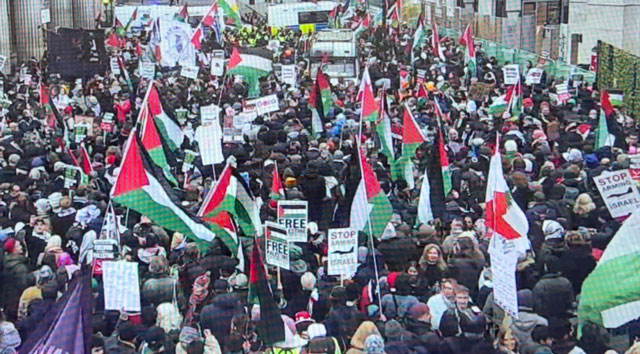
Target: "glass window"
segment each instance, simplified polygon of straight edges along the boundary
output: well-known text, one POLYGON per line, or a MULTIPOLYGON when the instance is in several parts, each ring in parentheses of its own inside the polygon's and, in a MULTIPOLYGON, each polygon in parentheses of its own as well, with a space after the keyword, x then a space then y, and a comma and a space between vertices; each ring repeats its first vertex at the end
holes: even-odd
POLYGON ((298 12, 298 23, 301 25, 305 24, 328 23, 329 19, 329 11, 316 11, 312 12, 298 12))

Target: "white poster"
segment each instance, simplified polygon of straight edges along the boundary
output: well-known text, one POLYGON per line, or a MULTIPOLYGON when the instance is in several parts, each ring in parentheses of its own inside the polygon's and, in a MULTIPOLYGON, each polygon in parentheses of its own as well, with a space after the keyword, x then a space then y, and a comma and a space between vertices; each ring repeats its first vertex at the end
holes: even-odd
POLYGON ((518 309, 516 279, 516 270, 518 259, 518 254, 508 240, 497 234, 492 237, 489 251, 491 259, 491 268, 493 284, 494 298, 494 302, 507 313, 514 318, 518 319, 518 309))
POLYGON ((155 76, 155 63, 151 62, 146 62, 140 61, 139 66, 140 76, 143 78, 150 79, 148 80, 153 80, 155 76))
POLYGON ((4 69, 5 64, 7 61, 7 57, 3 55, 0 55, 0 71, 3 71, 4 69))
POLYGON ((140 297, 140 288, 138 272, 138 263, 119 261, 117 262, 104 262, 102 265, 104 289, 105 310, 123 310, 133 312, 141 312, 140 297))
POLYGON ((604 171, 599 177, 594 177, 594 181, 612 217, 615 218, 628 215, 637 210, 640 205, 640 196, 636 185, 631 177, 630 171, 625 169, 613 172, 604 171))
POLYGON ((297 80, 297 76, 296 67, 295 65, 282 65, 281 70, 281 81, 286 84, 293 85, 295 85, 297 80))
POLYGON ((195 167, 194 162, 195 164, 195 161, 199 155, 197 152, 190 150, 185 150, 185 155, 182 166, 182 173, 186 173, 190 171, 195 167))
POLYGON ((184 65, 183 65, 181 69, 181 76, 191 79, 197 79, 199 68, 198 66, 184 65))
POLYGON ((539 68, 531 68, 528 72, 526 78, 526 83, 527 85, 540 84, 544 70, 545 69, 539 68))
POLYGON ((106 259, 111 260, 116 258, 117 247, 118 241, 115 239, 95 239, 93 246, 93 257, 99 259, 106 259))
POLYGON ((307 226, 308 210, 307 201, 296 201, 280 200, 277 204, 278 223, 286 228, 287 240, 290 242, 307 242, 307 226))
POLYGON ((266 247, 265 245, 265 260, 267 264, 289 270, 290 268, 290 263, 289 246, 286 237, 287 230, 280 225, 267 221, 265 224, 266 247))
POLYGON ((505 85, 513 85, 517 83, 520 75, 520 70, 519 65, 515 64, 509 64, 511 65, 506 65, 503 67, 504 81, 505 85))
POLYGON ((247 101, 245 105, 251 106, 255 106, 255 109, 258 115, 261 115, 280 110, 278 96, 274 94, 268 96, 262 97, 247 101))
POLYGON ((224 157, 222 151, 222 132, 217 118, 212 124, 199 126, 196 130, 195 137, 198 144, 203 165, 210 165, 224 162, 224 157))
POLYGON ((356 230, 349 228, 343 228, 339 229, 328 229, 328 275, 343 275, 350 276, 356 272, 358 265, 357 257, 358 241, 358 233, 356 230))
POLYGON ((192 29, 190 24, 174 20, 162 19, 160 20, 161 42, 160 40, 161 57, 161 65, 167 67, 175 67, 176 65, 187 66, 194 66, 196 63, 196 54, 195 47, 191 44, 192 29))
POLYGON ((120 75, 121 73, 119 64, 118 59, 117 57, 111 57, 110 60, 110 68, 112 73, 116 75, 120 75))
POLYGON ((41 9, 41 24, 43 24, 43 25, 48 23, 51 22, 51 14, 50 9, 46 8, 48 9, 41 9))
POLYGON ((201 121, 202 125, 207 125, 213 123, 214 121, 217 122, 219 121, 219 116, 221 111, 220 107, 214 104, 212 104, 212 105, 200 107, 201 115, 201 121))
POLYGON ((224 59, 216 58, 212 58, 211 61, 211 67, 210 74, 212 75, 219 76, 223 76, 224 74, 224 59))

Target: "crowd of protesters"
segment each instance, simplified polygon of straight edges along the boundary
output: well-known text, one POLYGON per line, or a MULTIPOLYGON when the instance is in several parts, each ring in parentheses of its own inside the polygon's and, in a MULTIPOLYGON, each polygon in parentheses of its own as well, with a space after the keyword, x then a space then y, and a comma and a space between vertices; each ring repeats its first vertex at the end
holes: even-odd
MULTIPOLYGON (((205 252, 180 234, 156 226, 143 216, 114 204, 124 228, 119 240, 123 258, 139 264, 142 309, 139 314, 104 310, 104 294, 99 276, 93 282, 94 303, 92 349, 95 353, 466 353, 612 353, 609 333, 599 326, 586 324, 577 340, 575 314, 582 284, 622 222, 611 217, 592 180, 605 171, 628 168, 630 155, 637 153, 638 135, 635 117, 619 107, 609 129, 616 138, 614 146, 595 150, 594 134, 599 110, 599 90, 590 83, 570 81, 573 97, 561 104, 552 98, 557 83, 567 80, 545 74, 540 84, 524 85, 524 111, 517 116, 489 114, 491 102, 506 91, 500 64, 478 46, 476 78, 464 64, 464 49, 454 37, 442 40, 446 61, 435 57, 429 44, 411 49, 413 29, 380 26, 364 33, 359 43, 362 69, 367 64, 376 93, 387 89, 393 132, 402 132, 402 110, 410 108, 429 141, 419 148, 415 161, 417 182, 429 162, 438 124, 432 101, 437 99, 447 120, 442 120, 453 188, 441 203, 442 216, 427 224, 416 223, 420 182, 411 190, 404 181, 392 181, 388 159, 379 152, 375 130, 365 124, 360 142, 357 134, 360 120, 359 83, 339 80, 330 86, 335 106, 327 116, 321 135, 313 137, 309 100, 313 79, 301 52, 300 35, 289 31, 279 36, 283 48, 277 60, 297 65, 297 85, 279 83, 274 73, 261 80, 261 95, 277 94, 281 111, 258 117, 242 143, 224 143, 224 157, 234 156, 261 206, 261 221, 276 220, 275 202, 269 198, 274 162, 278 163, 287 199, 309 201, 308 242, 290 246, 291 270, 281 270, 281 287, 272 271, 272 288, 287 329, 285 341, 266 346, 253 325, 260 316, 260 308, 247 302, 249 266, 242 273, 228 249, 216 239, 205 252), (510 318, 494 301, 487 232, 483 211, 488 169, 494 147, 503 153, 503 167, 513 199, 528 217, 531 251, 517 262, 518 318, 510 318), (366 233, 359 233, 358 272, 341 280, 326 273, 327 229, 347 226, 357 166, 351 163, 359 143, 367 148, 367 157, 394 209, 388 232, 371 243, 366 233), (486 99, 473 101, 467 92, 472 83, 478 81, 495 85, 486 99), (416 70, 424 68, 427 97, 417 99, 416 70), (592 133, 577 130, 586 123, 592 133), (498 132, 502 136, 500 146, 494 146, 498 132)), ((0 353, 12 353, 24 343, 66 288, 75 270, 92 263, 93 241, 99 237, 128 136, 134 127, 148 81, 139 77, 137 43, 148 44, 148 33, 131 36, 121 53, 129 68, 133 92, 122 75, 107 74, 70 83, 47 71, 46 63, 32 60, 4 77, 0 126, 0 353), (64 146, 64 132, 41 102, 39 83, 47 84, 54 105, 65 118, 77 115, 95 117, 92 135, 83 140, 95 170, 84 183, 65 189, 65 168, 74 164, 80 147, 74 142, 64 146), (106 111, 115 114, 115 129, 103 132, 99 123, 106 111), (20 70, 31 73, 31 84, 20 83, 20 70)), ((196 81, 179 76, 179 70, 159 70, 155 82, 170 110, 188 110, 182 129, 190 137, 200 123, 199 107, 214 104, 240 112, 249 88, 241 79, 214 77, 204 68, 196 81)), ((200 174, 186 176, 175 168, 180 187, 175 189, 185 209, 196 212, 215 178, 210 168, 199 167, 200 174)), ((265 45, 270 32, 263 23, 252 30, 227 30, 222 48, 230 55, 234 45, 265 45)), ((629 327, 629 353, 637 353, 635 326, 629 327)), ((187 139, 181 149, 197 150, 193 139, 187 139)))

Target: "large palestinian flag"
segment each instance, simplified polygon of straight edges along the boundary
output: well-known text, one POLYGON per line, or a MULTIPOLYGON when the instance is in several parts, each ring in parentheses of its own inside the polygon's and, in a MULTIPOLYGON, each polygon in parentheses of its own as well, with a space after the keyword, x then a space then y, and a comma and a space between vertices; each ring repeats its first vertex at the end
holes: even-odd
POLYGON ((210 190, 203 203, 198 215, 206 220, 210 220, 218 215, 221 211, 226 211, 233 215, 236 221, 244 231, 246 235, 256 235, 260 236, 262 232, 258 206, 246 183, 241 176, 239 176, 232 165, 228 164, 223 171, 215 187, 210 190))
POLYGON ((179 124, 172 114, 169 113, 162 102, 160 95, 155 85, 152 85, 147 97, 147 101, 149 112, 154 119, 158 130, 164 141, 168 146, 169 150, 174 151, 179 150, 185 138, 185 136, 179 124))
POLYGON ((241 26, 242 22, 240 15, 239 7, 236 0, 220 0, 219 3, 220 6, 223 10, 225 15, 230 18, 235 26, 241 26))
MULTIPOLYGON (((128 207, 149 218, 157 225, 167 229, 181 233, 195 241, 203 248, 217 236, 210 228, 211 226, 197 220, 179 205, 179 201, 173 194, 167 181, 162 175, 161 169, 154 165, 149 155, 142 145, 134 129, 131 134, 125 148, 124 156, 116 182, 111 191, 111 198, 121 205, 128 207)), ((237 252, 237 241, 229 238, 222 233, 217 234, 221 239, 233 252, 237 252)))
POLYGON ((177 182, 175 178, 171 173, 170 169, 170 165, 167 159, 160 135, 157 130, 155 121, 148 111, 150 111, 147 105, 143 105, 142 110, 141 108, 139 121, 141 121, 142 127, 141 138, 142 144, 149 154, 155 164, 162 169, 165 178, 175 186, 177 186, 177 182))
POLYGON ((227 67, 227 74, 241 75, 245 81, 249 84, 249 97, 257 97, 260 93, 259 79, 268 75, 272 70, 273 53, 267 49, 259 48, 244 48, 234 47, 232 54, 227 67))
POLYGON ((381 91, 379 115, 379 119, 376 125, 376 130, 378 137, 380 141, 380 150, 383 154, 387 156, 388 162, 391 163, 395 160, 394 154, 393 141, 391 127, 391 123, 388 111, 388 103, 387 99, 386 90, 383 88, 381 91))
POLYGON ((362 151, 359 149, 358 158, 360 165, 361 177, 351 206, 350 219, 350 227, 376 237, 380 237, 391 219, 392 209, 390 202, 381 187, 371 166, 367 161, 362 151))
POLYGON ((466 46, 465 57, 465 62, 470 71, 472 76, 475 77, 477 73, 476 54, 475 45, 472 31, 471 24, 469 24, 465 30, 462 35, 459 39, 459 44, 466 46))
POLYGON ((373 90, 373 86, 370 77, 369 72, 367 67, 364 72, 358 96, 358 101, 361 101, 362 105, 362 109, 361 116, 364 121, 377 121, 379 116, 378 107, 375 101, 375 98, 373 90))
POLYGON ((413 189, 415 185, 413 174, 413 159, 418 148, 426 140, 423 135, 408 107, 405 107, 404 114, 402 139, 403 137, 402 153, 400 157, 392 164, 391 169, 393 179, 396 180, 402 179, 406 181, 410 189, 413 189))
POLYGON ((333 106, 333 99, 329 83, 326 76, 323 73, 321 68, 319 67, 317 71, 316 80, 311 92, 309 103, 310 108, 312 111, 312 129, 314 134, 322 133, 325 118, 333 106))

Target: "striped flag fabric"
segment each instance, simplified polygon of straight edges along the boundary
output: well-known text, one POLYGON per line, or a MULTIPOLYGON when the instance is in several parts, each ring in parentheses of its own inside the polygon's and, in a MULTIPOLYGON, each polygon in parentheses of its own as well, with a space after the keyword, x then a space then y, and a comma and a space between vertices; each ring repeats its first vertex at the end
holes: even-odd
POLYGON ((286 218, 307 218, 307 201, 279 201, 277 208, 277 214, 279 218, 285 217, 286 218))
POLYGON ((421 185, 419 197, 417 214, 416 221, 416 225, 427 224, 434 219, 431 200, 431 186, 430 188, 428 169, 425 169, 421 185))
MULTIPOLYGON (((126 144, 120 169, 116 182, 111 191, 111 196, 113 200, 123 206, 128 207, 147 217, 157 225, 173 231, 180 232, 197 243, 202 248, 208 247, 208 243, 212 241, 217 235, 210 230, 210 226, 196 219, 180 206, 178 198, 174 195, 168 183, 160 170, 152 161, 134 129, 131 134, 126 144)), ((237 252, 237 242, 224 238, 224 235, 219 235, 221 239, 233 252, 237 252)))
POLYGON ((179 150, 184 141, 185 136, 179 124, 175 118, 166 111, 163 104, 156 85, 153 82, 147 97, 147 101, 149 112, 153 118, 157 128, 164 142, 168 145, 168 149, 175 152, 175 151, 179 150))
POLYGON ((314 135, 323 132, 323 126, 326 116, 330 111, 334 104, 329 82, 320 67, 318 67, 316 79, 310 95, 309 103, 312 113, 312 128, 314 135))
POLYGON ((371 236, 380 237, 391 219, 392 211, 391 205, 386 195, 382 189, 372 168, 366 159, 363 152, 359 148, 358 153, 358 161, 360 165, 361 176, 352 202, 350 214, 350 227, 358 231, 362 231, 371 236))
POLYGON ((370 78, 368 67, 366 67, 363 76, 360 89, 358 95, 358 101, 362 101, 362 109, 361 116, 364 121, 374 122, 378 120, 379 114, 378 108, 378 104, 376 104, 375 98, 373 90, 373 85, 370 78))
POLYGON ((242 22, 240 14, 239 7, 236 0, 220 0, 219 5, 223 10, 225 15, 231 19, 231 23, 237 26, 241 26, 242 22))
POLYGON ((216 216, 219 212, 226 211, 233 215, 236 221, 247 235, 256 235, 260 236, 262 233, 261 224, 258 206, 249 188, 242 177, 238 175, 232 163, 228 163, 219 178, 214 188, 211 189, 205 199, 198 213, 199 216, 207 220, 216 216))
POLYGON ((246 48, 234 47, 233 51, 228 63, 227 70, 227 74, 234 74, 241 75, 245 81, 249 84, 249 97, 256 97, 260 94, 259 79, 267 75, 272 71, 273 53, 267 49, 261 48, 246 48))
POLYGON ((495 117, 499 117, 503 115, 503 113, 507 110, 507 106, 506 95, 502 95, 494 99, 488 110, 489 114, 495 117))
POLYGON ((595 148, 599 149, 606 146, 613 146, 615 140, 614 136, 610 134, 608 127, 608 117, 615 112, 614 108, 609 99, 609 95, 607 91, 603 90, 601 97, 601 108, 599 117, 598 124, 595 134, 596 134, 596 141, 595 148))
POLYGON ((277 163, 275 163, 274 168, 272 172, 272 184, 271 188, 270 195, 271 200, 278 200, 285 199, 285 194, 282 181, 278 170, 277 163))
POLYGON ((85 147, 84 143, 80 145, 81 157, 82 163, 81 167, 86 175, 90 175, 94 171, 89 154, 85 147))
POLYGON ((146 102, 144 102, 140 112, 138 121, 140 121, 142 126, 141 137, 142 144, 155 164, 160 168, 161 168, 165 177, 172 185, 176 186, 178 185, 177 181, 171 172, 171 166, 168 161, 166 153, 163 145, 161 136, 158 132, 155 121, 149 112, 151 111, 146 102))
POLYGON ((508 109, 512 117, 518 117, 523 111, 523 90, 520 78, 519 77, 516 84, 509 87, 505 96, 505 100, 508 104, 508 109))
POLYGON ((441 126, 438 126, 438 154, 439 158, 443 184, 443 190, 445 197, 451 192, 452 188, 451 174, 450 169, 448 156, 447 152, 445 148, 444 137, 441 126))
POLYGON ((407 182, 409 189, 413 189, 415 185, 413 173, 413 158, 415 157, 415 153, 419 146, 426 141, 408 106, 405 105, 403 122, 402 145, 402 151, 401 156, 391 165, 392 178, 395 180, 404 180, 407 182))
POLYGON ((465 62, 471 73, 474 78, 477 73, 476 53, 474 40, 471 25, 471 23, 467 25, 465 30, 459 39, 459 44, 466 46, 465 57, 465 62))
POLYGON ((442 49, 440 43, 440 39, 438 30, 438 26, 435 21, 432 24, 432 32, 431 43, 433 52, 440 60, 445 61, 445 57, 442 49))
POLYGON ((415 50, 420 48, 426 40, 427 36, 425 28, 425 22, 424 13, 421 13, 417 21, 416 31, 414 33, 414 39, 412 44, 411 57, 412 63, 414 60, 415 50))
POLYGON ((131 16, 128 21, 124 29, 125 32, 128 31, 132 23, 137 19, 138 15, 138 7, 136 7, 136 8, 131 16))
POLYGON ((394 153, 393 142, 390 118, 388 112, 388 102, 386 92, 387 91, 383 88, 381 92, 379 115, 380 118, 376 124, 376 131, 381 143, 381 147, 380 151, 385 155, 386 155, 389 163, 391 163, 395 160, 394 153))

